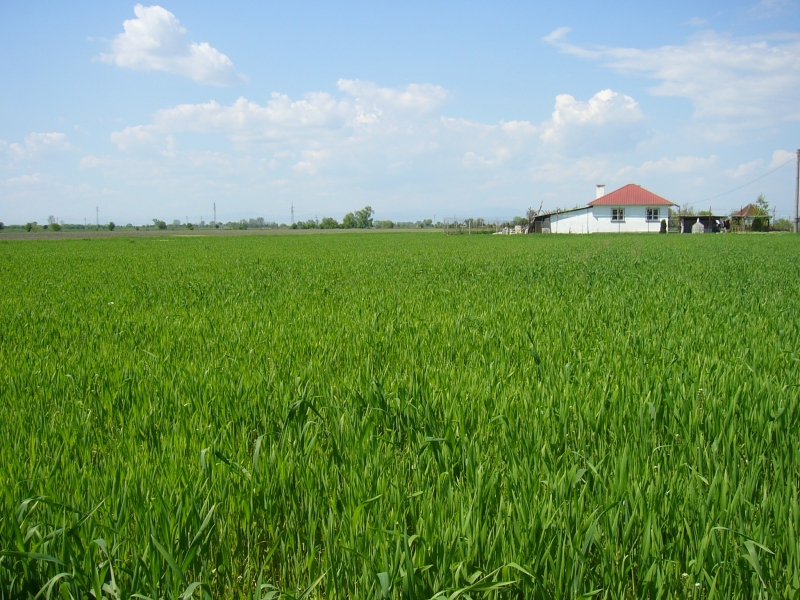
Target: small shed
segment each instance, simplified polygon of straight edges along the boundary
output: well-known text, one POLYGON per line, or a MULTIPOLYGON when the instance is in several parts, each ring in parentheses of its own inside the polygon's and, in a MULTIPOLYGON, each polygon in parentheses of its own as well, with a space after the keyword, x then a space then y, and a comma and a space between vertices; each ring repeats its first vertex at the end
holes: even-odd
POLYGON ((731 215, 730 219, 731 223, 731 229, 734 231, 769 231, 770 227, 770 215, 763 209, 751 203, 731 215))
POLYGON ((700 223, 704 229, 704 233, 719 233, 727 230, 728 226, 728 217, 719 215, 695 215, 691 216, 683 215, 680 218, 681 233, 693 233, 693 227, 696 223, 700 223))

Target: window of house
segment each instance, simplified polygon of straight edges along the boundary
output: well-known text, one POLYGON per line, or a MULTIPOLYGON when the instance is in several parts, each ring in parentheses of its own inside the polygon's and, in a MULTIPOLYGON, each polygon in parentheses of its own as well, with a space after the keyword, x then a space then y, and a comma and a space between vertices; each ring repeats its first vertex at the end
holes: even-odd
POLYGON ((624 208, 612 208, 612 222, 621 222, 625 220, 624 213, 624 208))
POLYGON ((659 208, 647 208, 647 209, 646 215, 647 221, 658 221, 659 219, 659 208))

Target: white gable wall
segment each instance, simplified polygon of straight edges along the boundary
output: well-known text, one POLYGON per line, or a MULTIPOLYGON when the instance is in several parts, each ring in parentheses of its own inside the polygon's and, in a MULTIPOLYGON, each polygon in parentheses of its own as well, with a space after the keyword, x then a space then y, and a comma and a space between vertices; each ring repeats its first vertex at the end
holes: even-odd
POLYGON ((668 206, 650 207, 659 209, 659 220, 647 221, 646 216, 648 206, 641 205, 613 206, 602 205, 551 215, 550 219, 551 225, 550 229, 552 233, 607 233, 630 232, 644 232, 659 233, 661 220, 668 217, 668 206), (624 208, 624 221, 618 222, 612 221, 612 208, 624 208))

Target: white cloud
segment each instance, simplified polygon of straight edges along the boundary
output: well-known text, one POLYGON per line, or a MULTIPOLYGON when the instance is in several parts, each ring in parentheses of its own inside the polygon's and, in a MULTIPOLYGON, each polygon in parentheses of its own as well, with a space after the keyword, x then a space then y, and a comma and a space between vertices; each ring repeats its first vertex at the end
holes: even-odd
POLYGON ((759 159, 738 165, 735 169, 726 169, 725 174, 734 179, 739 179, 753 175, 764 163, 763 159, 759 159))
POLYGON ((69 143, 65 134, 56 132, 50 133, 41 133, 33 132, 24 138, 23 144, 13 143, 8 146, 7 152, 16 160, 35 160, 43 158, 52 157, 70 151, 72 147, 69 143))
POLYGON ((776 150, 773 154, 769 167, 771 169, 777 168, 791 161, 796 159, 796 152, 792 152, 783 150, 776 150))
POLYGON ((374 107, 380 107, 403 112, 408 111, 423 113, 429 112, 441 106, 448 98, 445 88, 428 84, 411 84, 402 89, 380 87, 376 84, 368 81, 340 79, 336 82, 338 89, 359 100, 374 107))
POLYGON ((658 160, 652 160, 644 162, 639 168, 624 168, 618 171, 618 176, 633 174, 637 174, 641 176, 672 174, 685 174, 708 170, 717 162, 718 158, 715 154, 707 158, 694 156, 682 156, 674 158, 663 157, 658 160))
POLYGON ((792 12, 796 6, 796 2, 792 0, 761 0, 749 9, 749 13, 756 18, 761 19, 766 19, 786 14, 792 12))
POLYGON ((462 159, 462 163, 466 168, 483 167, 492 167, 499 166, 511 157, 511 151, 507 148, 499 148, 494 152, 494 157, 490 158, 476 154, 475 152, 467 152, 462 159))
POLYGON ((568 43, 563 39, 569 29, 561 28, 543 38, 563 52, 582 58, 602 61, 608 67, 620 73, 646 76, 659 82, 649 90, 653 95, 685 98, 693 102, 695 119, 723 121, 744 126, 763 126, 783 121, 800 119, 800 106, 795 99, 797 91, 800 87, 800 34, 783 34, 764 36, 757 40, 737 39, 710 31, 700 33, 690 39, 686 44, 647 49, 615 47, 598 47, 588 48, 568 43))
POLYGON ((7 185, 28 185, 41 183, 43 179, 41 173, 35 173, 31 175, 26 174, 18 177, 13 177, 6 180, 7 185))
POLYGON ((128 127, 119 132, 112 132, 110 135, 111 142, 115 144, 120 151, 125 151, 135 147, 147 146, 153 144, 155 140, 149 126, 136 126, 134 127, 128 127))
POLYGON ((346 102, 338 101, 326 93, 307 94, 304 100, 293 101, 286 95, 274 93, 265 106, 242 97, 227 107, 214 101, 200 104, 185 104, 169 109, 161 109, 155 114, 153 128, 157 130, 177 132, 186 131, 227 135, 238 140, 282 138, 294 129, 323 128, 335 125, 341 126, 346 117, 352 113, 352 107, 346 102))
POLYGON ((190 43, 186 36, 186 30, 172 13, 159 6, 145 7, 138 3, 133 10, 137 18, 123 21, 124 32, 117 35, 111 42, 111 53, 101 53, 97 59, 117 66, 137 70, 152 70, 163 71, 189 78, 199 83, 224 86, 243 82, 247 79, 236 71, 230 59, 207 43, 190 43))
POLYGON ((708 20, 698 17, 694 17, 689 19, 686 24, 695 27, 702 27, 708 25, 708 20))
POLYGON ((643 116, 637 102, 632 97, 607 89, 597 93, 587 102, 580 101, 568 94, 557 95, 551 120, 542 125, 541 139, 545 144, 554 146, 570 153, 629 149, 641 139, 644 133, 643 116))
MULTIPOLYGON (((752 161, 740 164, 734 169, 725 170, 725 174, 735 179, 740 179, 753 176, 762 175, 764 170, 765 159, 757 159, 752 161)), ((796 153, 784 150, 777 150, 773 153, 771 161, 765 168, 771 170, 776 169, 796 159, 796 153)))

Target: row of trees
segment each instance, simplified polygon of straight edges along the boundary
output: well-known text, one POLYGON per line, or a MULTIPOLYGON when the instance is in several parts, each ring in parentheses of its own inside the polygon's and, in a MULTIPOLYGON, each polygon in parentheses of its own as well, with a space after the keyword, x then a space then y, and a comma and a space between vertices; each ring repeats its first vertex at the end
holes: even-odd
POLYGON ((307 221, 300 221, 292 225, 292 228, 299 229, 363 229, 372 228, 374 225, 373 219, 374 211, 369 205, 362 209, 354 212, 347 213, 341 223, 331 217, 325 217, 320 221, 315 219, 311 219, 307 221))

